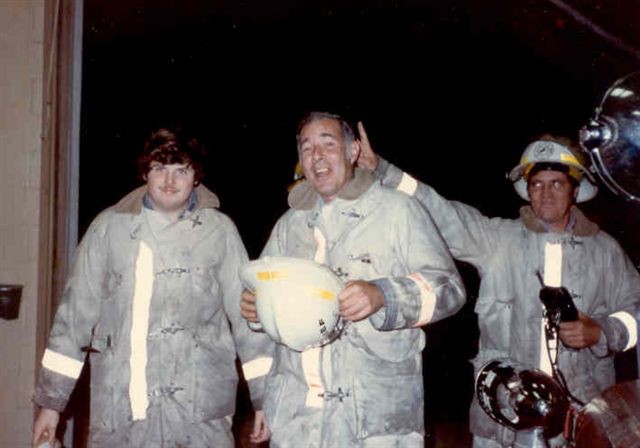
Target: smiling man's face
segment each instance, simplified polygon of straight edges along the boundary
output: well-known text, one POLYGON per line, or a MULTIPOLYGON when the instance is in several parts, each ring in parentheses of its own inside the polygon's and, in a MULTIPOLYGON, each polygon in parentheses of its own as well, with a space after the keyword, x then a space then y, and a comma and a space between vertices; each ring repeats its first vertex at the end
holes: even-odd
POLYGON ((329 202, 338 195, 341 190, 353 176, 355 157, 355 148, 347 147, 340 123, 336 120, 329 118, 323 118, 311 122, 304 126, 299 135, 299 158, 306 178, 315 190, 321 195, 325 202, 329 202))
POLYGON ((149 197, 153 205, 154 209, 170 216, 174 219, 186 208, 192 191, 194 187, 194 170, 190 165, 182 164, 172 164, 166 165, 156 161, 151 162, 149 171, 146 176, 149 197))

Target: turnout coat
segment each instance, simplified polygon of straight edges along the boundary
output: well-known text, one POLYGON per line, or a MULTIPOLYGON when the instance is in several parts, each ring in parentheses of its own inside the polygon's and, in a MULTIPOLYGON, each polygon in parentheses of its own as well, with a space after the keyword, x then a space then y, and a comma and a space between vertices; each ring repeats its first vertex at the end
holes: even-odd
POLYGON ((79 375, 88 351, 91 364, 91 409, 90 438, 93 446, 126 447, 233 447, 233 441, 229 429, 234 410, 238 376, 235 361, 238 352, 257 409, 261 408, 264 376, 270 368, 270 342, 264 334, 251 332, 240 315, 239 303, 242 290, 237 269, 247 261, 247 254, 235 226, 227 216, 216 210, 218 198, 202 185, 194 190, 190 207, 177 222, 171 223, 158 213, 142 205, 147 187, 136 189, 114 206, 102 212, 91 224, 77 250, 75 262, 55 317, 34 398, 37 405, 63 411, 79 375))
MULTIPOLYGON (((572 207, 572 227, 563 233, 548 233, 528 205, 520 209, 520 219, 487 218, 471 206, 443 198, 430 186, 420 183, 381 158, 376 172, 385 185, 401 190, 419 200, 430 212, 453 256, 475 266, 480 276, 479 294, 475 307, 480 331, 479 352, 473 361, 476 371, 493 358, 508 358, 535 368, 541 367, 543 311, 539 296, 541 285, 536 273, 544 274, 544 252, 546 243, 562 244, 562 285, 568 289, 577 308, 598 322, 603 331, 599 343, 591 347, 578 350, 559 344, 557 361, 571 393, 583 402, 587 402, 615 383, 614 353, 633 347, 637 340, 637 325, 635 319, 635 308, 640 300, 640 275, 616 241, 592 222, 576 207, 572 207)), ((470 429, 475 435, 493 439, 506 446, 513 441, 514 433, 496 423, 482 410, 474 397, 470 413, 470 429)))
POLYGON ((323 347, 299 352, 278 344, 273 368, 269 376, 265 400, 265 415, 272 432, 272 447, 316 447, 423 446, 424 425, 422 361, 421 352, 425 344, 425 335, 421 326, 447 317, 458 311, 464 301, 464 288, 455 265, 430 216, 415 200, 382 186, 368 173, 356 170, 356 176, 333 201, 325 204, 310 187, 295 187, 290 198, 291 208, 277 222, 262 255, 307 258, 326 264, 345 280, 366 280, 375 282, 385 294, 385 306, 367 319, 347 324, 340 338, 323 347))

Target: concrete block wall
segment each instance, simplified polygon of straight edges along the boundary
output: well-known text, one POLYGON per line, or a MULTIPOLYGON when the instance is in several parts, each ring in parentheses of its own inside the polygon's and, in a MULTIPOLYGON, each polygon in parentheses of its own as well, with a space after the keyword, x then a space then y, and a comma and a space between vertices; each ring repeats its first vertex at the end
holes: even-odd
POLYGON ((0 447, 30 447, 33 416, 32 397, 35 371, 36 317, 38 266, 41 137, 42 111, 44 13, 44 0, 0 0, 0 283, 24 284, 19 320, 0 320, 0 447))

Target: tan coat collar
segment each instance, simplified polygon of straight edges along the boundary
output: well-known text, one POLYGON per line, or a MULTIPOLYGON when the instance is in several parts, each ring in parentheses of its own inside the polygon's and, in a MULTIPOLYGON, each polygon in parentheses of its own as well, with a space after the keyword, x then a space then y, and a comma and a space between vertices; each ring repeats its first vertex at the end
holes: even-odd
MULTIPOLYGON (((575 224, 571 232, 573 234, 577 236, 594 236, 599 232, 599 228, 597 224, 589 220, 576 206, 572 206, 571 211, 575 218, 575 224)), ((535 215, 530 205, 521 207, 520 212, 520 216, 525 226, 530 230, 537 233, 544 233, 547 231, 542 223, 535 215)))
MULTIPOLYGON (((306 180, 304 180, 296 185, 290 192, 288 196, 288 203, 291 208, 299 210, 311 210, 317 202, 320 196, 306 180)), ((375 178, 371 172, 356 168, 354 174, 354 178, 346 184, 344 188, 339 192, 338 197, 347 200, 353 200, 359 198, 374 182, 375 178)))
MULTIPOLYGON (((147 186, 144 185, 134 190, 121 199, 118 203, 114 205, 114 210, 119 213, 139 214, 142 210, 143 204, 143 198, 147 191, 147 186)), ((207 208, 219 208, 220 204, 219 200, 216 194, 212 192, 203 185, 202 184, 194 189, 197 196, 197 201, 196 210, 207 208)))

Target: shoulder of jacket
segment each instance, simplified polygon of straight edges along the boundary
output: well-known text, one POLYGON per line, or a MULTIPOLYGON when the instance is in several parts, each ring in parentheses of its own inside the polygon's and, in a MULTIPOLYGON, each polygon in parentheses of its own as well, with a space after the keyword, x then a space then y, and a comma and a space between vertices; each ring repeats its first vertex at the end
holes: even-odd
POLYGON ((124 215, 116 211, 116 206, 114 205, 103 210, 92 220, 85 233, 85 237, 96 233, 99 237, 104 238, 112 225, 123 217, 127 216, 129 217, 132 215, 124 215))
POLYGON ((233 228, 237 227, 234 221, 225 213, 215 208, 205 208, 194 211, 191 216, 198 216, 202 219, 211 224, 218 226, 233 228))
POLYGON ((278 218, 273 226, 272 231, 275 231, 279 233, 284 232, 288 233, 291 229, 295 229, 301 227, 307 227, 308 223, 312 220, 313 215, 317 213, 317 209, 309 210, 301 210, 293 208, 289 208, 278 218))
POLYGON ((315 208, 308 210, 302 210, 294 208, 289 208, 278 218, 277 223, 283 223, 291 221, 301 219, 299 220, 304 220, 308 218, 311 214, 317 213, 317 209, 315 208))
POLYGON ((372 187, 371 192, 373 197, 379 199, 385 205, 392 207, 396 207, 407 208, 416 205, 420 206, 422 208, 418 199, 394 188, 381 184, 377 184, 372 187))
POLYGON ((592 240, 595 244, 608 247, 615 251, 619 251, 623 252, 622 247, 616 238, 601 229, 597 233, 589 238, 585 238, 585 240, 592 240))

